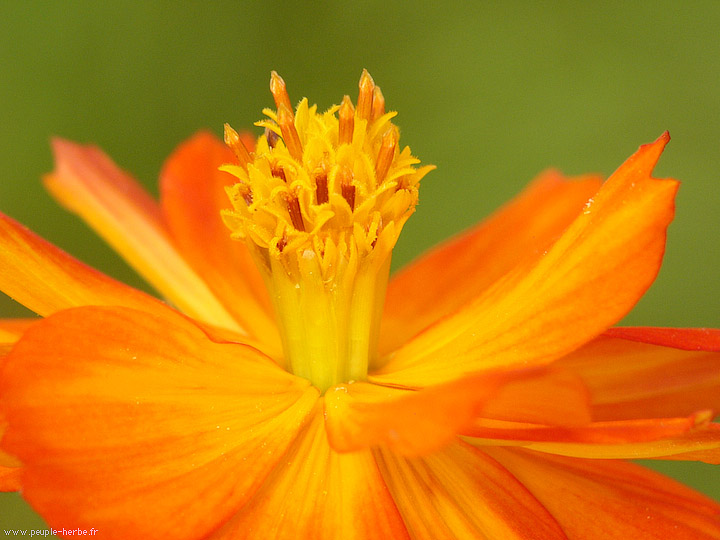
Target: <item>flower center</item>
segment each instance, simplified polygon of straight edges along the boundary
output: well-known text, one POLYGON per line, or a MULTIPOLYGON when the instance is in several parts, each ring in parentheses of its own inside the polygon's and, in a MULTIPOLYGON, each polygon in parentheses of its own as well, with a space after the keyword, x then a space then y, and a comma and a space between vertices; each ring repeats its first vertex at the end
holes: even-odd
POLYGON ((357 106, 346 95, 342 102, 322 114, 304 98, 293 112, 284 81, 273 71, 270 86, 278 110, 263 110, 268 118, 256 123, 266 131, 258 140, 254 153, 249 152, 233 129, 225 125, 225 139, 240 163, 221 167, 239 180, 228 191, 233 208, 222 215, 234 238, 245 240, 263 276, 276 312, 289 371, 306 378, 323 391, 337 383, 365 379, 369 362, 377 355, 377 341, 392 251, 401 230, 417 203, 419 181, 433 166, 413 167, 420 162, 406 148, 398 150, 399 131, 391 121, 397 113, 385 111, 384 97, 366 70, 360 78, 357 106))

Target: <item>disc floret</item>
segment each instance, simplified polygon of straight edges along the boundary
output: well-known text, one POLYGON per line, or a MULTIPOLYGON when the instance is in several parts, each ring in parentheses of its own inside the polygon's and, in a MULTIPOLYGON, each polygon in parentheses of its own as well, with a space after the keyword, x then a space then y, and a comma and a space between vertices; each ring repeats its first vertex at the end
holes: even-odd
POLYGON ((273 71, 270 87, 277 108, 262 111, 268 117, 256 124, 266 129, 251 154, 231 127, 225 126, 225 141, 235 153, 238 163, 222 167, 238 179, 228 191, 233 208, 223 216, 234 238, 245 240, 262 272, 274 304, 282 336, 286 364, 292 372, 309 379, 322 390, 340 382, 365 378, 369 361, 375 358, 379 323, 387 283, 392 249, 404 224, 416 208, 419 181, 433 166, 414 167, 420 162, 411 155, 409 147, 399 150, 399 129, 391 122, 397 113, 385 111, 384 97, 366 70, 362 73, 356 108, 347 95, 341 103, 320 114, 304 97, 293 112, 284 81, 273 71))

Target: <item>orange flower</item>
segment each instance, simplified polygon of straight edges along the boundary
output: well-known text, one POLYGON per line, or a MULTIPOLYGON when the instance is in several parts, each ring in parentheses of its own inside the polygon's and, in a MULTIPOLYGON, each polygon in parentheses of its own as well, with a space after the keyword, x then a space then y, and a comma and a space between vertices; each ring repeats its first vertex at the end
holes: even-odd
POLYGON ((399 146, 398 131, 373 80, 364 72, 356 106, 348 98, 322 115, 304 99, 293 112, 283 81, 274 73, 270 84, 278 110, 266 110, 265 133, 254 145, 226 126, 226 147, 209 134, 197 134, 170 157, 161 174, 159 205, 98 149, 55 140, 56 170, 45 179, 51 193, 90 224, 156 288, 167 304, 94 271, 4 216, 0 222, 0 288, 45 319, 1 322, 0 427, 3 431, 0 480, 5 489, 19 489, 54 529, 97 530, 96 538, 188 539, 283 538, 464 538, 720 538, 720 505, 625 458, 682 459, 720 463, 720 425, 710 421, 720 406, 720 330, 699 329, 609 328, 625 315, 654 280, 661 262, 678 182, 650 176, 669 136, 642 147, 605 182, 594 176, 566 179, 556 172, 543 173, 520 196, 483 223, 429 253, 387 282, 391 250, 417 199, 418 181, 429 170, 399 146))

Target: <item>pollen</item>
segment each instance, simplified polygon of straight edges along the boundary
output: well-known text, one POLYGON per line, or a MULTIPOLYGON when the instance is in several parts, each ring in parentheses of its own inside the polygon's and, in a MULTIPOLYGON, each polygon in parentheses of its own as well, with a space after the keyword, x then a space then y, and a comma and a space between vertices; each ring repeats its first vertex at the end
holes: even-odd
POLYGON ((360 78, 356 106, 347 94, 340 103, 321 113, 303 98, 294 109, 284 81, 276 72, 271 73, 270 87, 276 109, 264 109, 265 118, 255 124, 265 129, 251 153, 233 128, 225 125, 225 141, 237 159, 221 168, 236 177, 236 183, 227 190, 233 207, 222 214, 233 238, 245 242, 263 276, 273 302, 285 354, 282 364, 295 374, 305 377, 323 391, 337 383, 364 379, 377 353, 377 337, 393 248, 404 225, 417 204, 419 182, 433 166, 421 166, 408 147, 399 148, 399 129, 392 121, 397 113, 386 111, 385 97, 366 70, 360 78))

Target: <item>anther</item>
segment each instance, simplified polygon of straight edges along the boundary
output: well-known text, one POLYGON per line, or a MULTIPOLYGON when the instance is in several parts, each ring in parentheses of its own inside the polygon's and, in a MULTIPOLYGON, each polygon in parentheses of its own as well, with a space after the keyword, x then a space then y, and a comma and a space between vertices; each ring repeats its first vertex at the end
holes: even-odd
POLYGON ((398 135, 395 129, 392 127, 383 134, 380 148, 378 154, 375 168, 376 180, 378 184, 384 180, 388 172, 393 160, 396 146, 398 141, 398 135))
POLYGON ((287 182, 285 171, 282 166, 277 165, 273 165, 271 168, 271 175, 276 178, 283 180, 283 182, 287 182))
POLYGON ((385 114, 385 100, 379 86, 375 86, 373 94, 372 108, 371 115, 371 120, 375 120, 385 114))
POLYGON ((317 204, 321 204, 329 202, 328 183, 327 174, 325 170, 319 167, 314 174, 316 186, 316 194, 317 204))
POLYGON ((337 173, 337 180, 341 187, 341 194, 348 204, 351 210, 354 210, 355 204, 356 187, 352 185, 353 173, 351 169, 346 165, 342 165, 337 173))
POLYGON ((264 135, 267 141, 269 147, 273 149, 275 148, 279 139, 278 134, 274 131, 266 127, 264 131, 264 135))
POLYGON ((293 108, 289 96, 287 92, 286 85, 284 81, 277 72, 273 71, 271 73, 270 88, 272 94, 278 110, 284 105, 292 113, 293 108))
POLYGON ((303 232, 305 231, 305 227, 300 206, 299 201, 297 197, 286 193, 284 197, 290 218, 293 225, 296 230, 303 232))
POLYGON ((357 104, 357 111, 358 117, 366 120, 370 120, 372 109, 373 95, 375 86, 372 78, 368 72, 364 69, 359 82, 359 92, 357 104))
POLYGON ((350 97, 345 95, 339 110, 339 122, 338 145, 346 144, 350 144, 352 141, 354 126, 354 110, 350 97))
POLYGON ((249 152, 238 134, 227 122, 224 126, 224 140, 226 145, 232 150, 242 167, 247 170, 247 166, 252 160, 249 152))
POLYGON ((302 155, 303 151, 299 136, 294 123, 294 118, 290 109, 283 104, 280 104, 278 110, 278 123, 281 129, 283 140, 291 156, 298 161, 302 161, 302 155))
POLYGON ((249 206, 252 204, 253 200, 252 192, 249 186, 241 182, 237 184, 239 186, 238 189, 240 191, 241 195, 247 206, 249 206))

